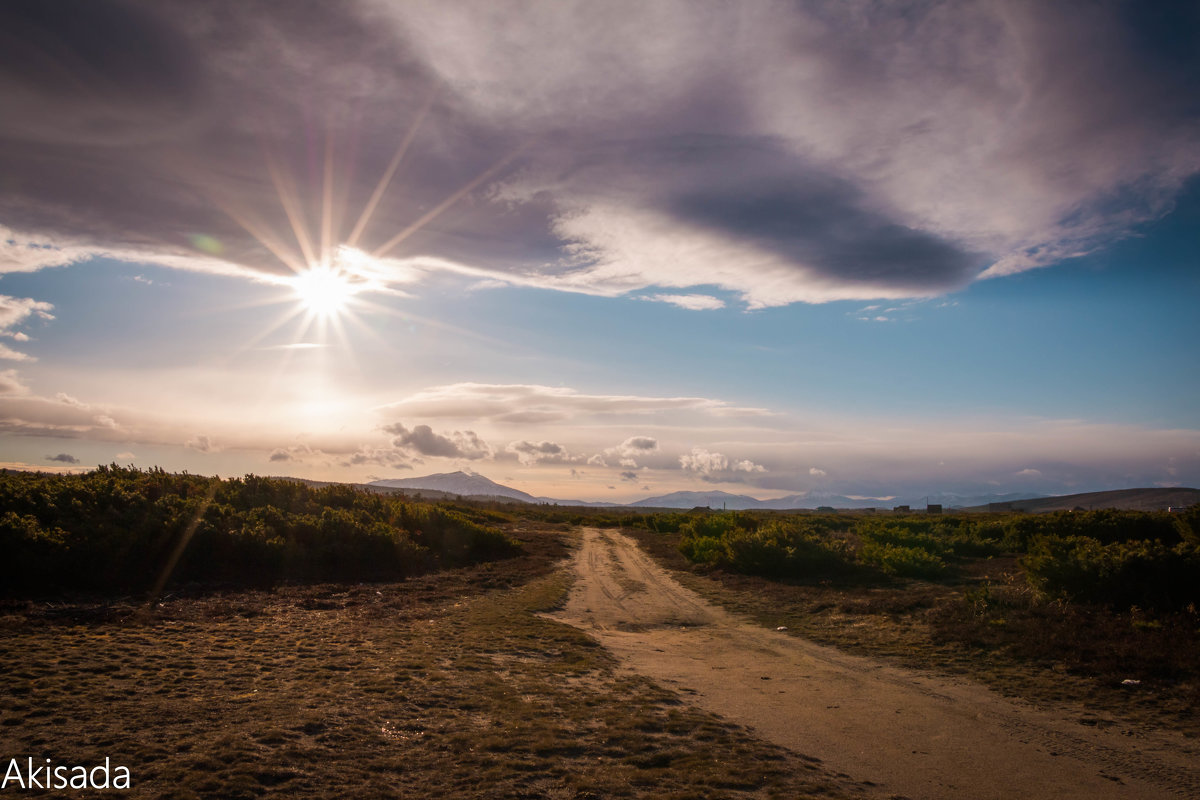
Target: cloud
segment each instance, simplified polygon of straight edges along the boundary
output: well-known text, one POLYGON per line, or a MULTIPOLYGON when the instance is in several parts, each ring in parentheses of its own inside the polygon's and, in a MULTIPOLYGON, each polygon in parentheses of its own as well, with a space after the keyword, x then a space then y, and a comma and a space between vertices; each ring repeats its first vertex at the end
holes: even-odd
POLYGON ((4 271, 26 271, 106 257, 273 282, 320 256, 322 173, 309 167, 329 152, 334 176, 330 245, 355 247, 378 290, 448 272, 468 279, 614 296, 629 293, 690 308, 716 308, 720 299, 688 289, 732 291, 751 307, 847 299, 924 297, 1090 252, 1167 213, 1182 183, 1200 169, 1200 116, 1189 98, 1198 75, 1198 18, 1186 5, 1102 4, 1082 16, 1072 4, 808 2, 746 6, 664 0, 649 4, 487 2, 427 3, 374 0, 329 5, 170 0, 140 6, 103 0, 0 4, 0 67, 7 110, 0 124, 0 263, 4 271))
POLYGON ((115 458, 120 461, 125 462, 130 462, 135 461, 137 457, 134 453, 127 451, 116 453, 115 458))
MULTIPOLYGON (((29 341, 30 337, 23 332, 13 329, 23 324, 31 317, 43 320, 53 320, 53 304, 28 298, 17 298, 0 294, 0 335, 21 342, 29 341)), ((30 362, 38 360, 25 353, 15 350, 0 342, 0 359, 30 362)))
POLYGON ((506 446, 505 451, 515 455, 521 464, 528 466, 541 463, 548 464, 557 464, 576 463, 582 458, 573 456, 560 444, 549 441, 534 442, 522 440, 511 442, 506 446))
POLYGON ((209 436, 205 435, 196 435, 185 442, 185 446, 202 453, 209 453, 215 451, 215 447, 209 436))
POLYGON ((384 466, 393 469, 411 469, 413 461, 405 452, 393 448, 383 447, 375 447, 363 445, 338 463, 344 467, 368 465, 384 466))
POLYGON ((0 370, 0 395, 19 395, 24 394, 28 391, 28 387, 22 382, 16 370, 10 369, 8 370, 0 370))
POLYGON ((0 342, 0 359, 29 362, 36 361, 36 358, 22 352, 17 351, 0 342))
POLYGON ((1020 477, 1040 477, 1043 473, 1039 470, 1034 468, 1026 468, 1014 473, 1020 477))
POLYGON ((658 294, 644 297, 640 299, 671 304, 690 310, 714 310, 726 307, 724 301, 718 298, 709 295, 695 294, 680 295, 674 294, 658 294))
POLYGON ((637 472, 631 471, 624 471, 620 473, 620 477, 622 481, 633 482, 635 483, 639 481, 639 477, 637 472))
POLYGON ((629 454, 650 452, 658 450, 658 441, 652 437, 642 436, 635 436, 626 439, 618 448, 622 453, 629 454))
POLYGON ((724 401, 695 397, 660 397, 586 394, 570 388, 539 385, 459 383, 425 389, 397 402, 378 408, 382 414, 411 417, 471 419, 513 424, 543 424, 563 422, 589 416, 635 415, 692 410, 714 415, 732 412, 753 412, 757 409, 732 409, 724 401))
POLYGON ((50 313, 55 306, 47 302, 34 300, 30 298, 17 298, 5 295, 0 295, 0 335, 15 337, 19 336, 12 329, 22 324, 31 317, 46 320, 53 320, 54 316, 50 313))
POLYGON ((387 432, 395 435, 394 446, 432 457, 477 459, 490 458, 493 454, 492 448, 472 431, 455 431, 448 435, 436 434, 429 425, 417 425, 410 430, 400 423, 395 423, 382 428, 387 432))
POLYGON ((747 460, 733 461, 723 454, 718 452, 713 452, 701 447, 693 447, 690 453, 679 456, 679 464, 684 470, 698 473, 702 476, 712 476, 722 473, 760 473, 766 471, 764 467, 747 460))
POLYGON ((824 477, 828 474, 825 470, 815 467, 810 467, 808 471, 809 475, 817 477, 824 477))
POLYGON ((74 465, 80 463, 79 459, 72 455, 65 453, 60 453, 56 455, 46 455, 44 459, 51 461, 74 465))

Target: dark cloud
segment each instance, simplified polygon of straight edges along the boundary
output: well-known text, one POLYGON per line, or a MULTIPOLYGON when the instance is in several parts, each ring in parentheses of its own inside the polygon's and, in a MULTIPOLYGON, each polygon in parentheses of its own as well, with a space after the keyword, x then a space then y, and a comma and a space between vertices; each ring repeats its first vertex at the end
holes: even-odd
POLYGON ((142 144, 178 130, 188 120, 197 104, 199 87, 199 61, 186 39, 147 9, 137 9, 104 0, 65 0, 48 4, 34 0, 14 0, 0 6, 0 82, 5 98, 4 135, 11 140, 92 146, 142 144))
POLYGON ((76 464, 80 463, 79 459, 72 455, 64 453, 62 453, 55 455, 45 455, 46 460, 68 464, 76 464))
POLYGON ((579 460, 571 456, 563 446, 557 443, 549 441, 543 441, 537 442, 522 440, 509 443, 506 448, 506 452, 514 454, 522 464, 531 465, 540 463, 547 464, 562 464, 569 463, 579 460))
POLYGON ((472 431, 456 431, 448 436, 436 433, 427 425, 416 425, 411 430, 398 422, 384 427, 384 431, 396 435, 392 444, 396 447, 412 450, 422 455, 433 457, 478 459, 489 457, 492 449, 472 431))
POLYGON ((638 482, 639 478, 638 474, 633 471, 624 471, 620 473, 621 481, 634 482, 638 482))
POLYGON ((740 5, 555 3, 554 10, 526 3, 319 2, 15 0, 0 5, 0 225, 15 232, 4 250, 5 269, 32 269, 102 253, 178 266, 271 277, 320 255, 324 192, 332 202, 330 249, 342 243, 480 277, 601 294, 709 284, 738 293, 753 306, 847 298, 926 295, 961 287, 987 266, 996 275, 1044 265, 1110 241, 1165 211, 1185 177, 1200 169, 1194 5, 1137 3, 1051 4, 798 3, 747 10, 740 5), (368 224, 351 234, 409 132, 411 144, 368 224), (63 248, 30 250, 27 241, 63 248))

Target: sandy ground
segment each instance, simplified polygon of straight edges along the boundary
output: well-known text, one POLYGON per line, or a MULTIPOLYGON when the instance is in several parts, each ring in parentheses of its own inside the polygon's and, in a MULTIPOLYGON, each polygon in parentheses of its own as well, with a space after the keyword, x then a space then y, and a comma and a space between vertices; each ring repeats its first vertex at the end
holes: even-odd
POLYGON ((615 532, 586 528, 574 564, 579 576, 564 609, 552 617, 589 631, 630 669, 678 690, 691 703, 753 728, 761 737, 822 761, 828 767, 874 785, 881 796, 957 800, 1156 798, 1200 797, 1200 746, 1174 734, 1090 729, 1066 717, 1006 699, 977 684, 896 668, 763 628, 713 606, 677 583, 630 539, 615 532))

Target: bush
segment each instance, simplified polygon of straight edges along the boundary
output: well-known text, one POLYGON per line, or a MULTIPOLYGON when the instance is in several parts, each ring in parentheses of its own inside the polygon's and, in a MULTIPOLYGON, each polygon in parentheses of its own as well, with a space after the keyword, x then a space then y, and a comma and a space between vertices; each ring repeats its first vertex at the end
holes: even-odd
POLYGON ((1061 537, 1045 536, 1034 540, 1022 561, 1029 583, 1044 595, 1077 601, 1105 604, 1117 609, 1127 609, 1134 606, 1160 611, 1180 610, 1191 604, 1200 604, 1200 548, 1187 542, 1169 546, 1157 541, 1114 542, 1106 545, 1084 536, 1061 537))
MULTIPOLYGON (((252 476, 229 480, 111 466, 81 475, 0 472, 0 591, 11 593, 61 590, 144 591, 165 576, 175 583, 187 581, 266 585, 281 581, 394 579, 440 567, 508 556, 520 551, 519 544, 452 507, 438 508, 340 485, 313 488, 298 482, 252 476)), ((495 514, 475 514, 476 519, 494 518, 495 514)))
POLYGON ((926 549, 919 547, 905 546, 877 540, 867 539, 859 550, 859 557, 863 562, 877 567, 884 573, 901 577, 928 578, 938 578, 945 575, 948 568, 942 558, 926 549))
POLYGON ((742 573, 776 577, 795 578, 836 574, 853 568, 848 544, 803 522, 753 519, 751 529, 738 524, 747 521, 746 515, 717 514, 698 518, 681 526, 680 552, 692 562, 720 566, 742 573))

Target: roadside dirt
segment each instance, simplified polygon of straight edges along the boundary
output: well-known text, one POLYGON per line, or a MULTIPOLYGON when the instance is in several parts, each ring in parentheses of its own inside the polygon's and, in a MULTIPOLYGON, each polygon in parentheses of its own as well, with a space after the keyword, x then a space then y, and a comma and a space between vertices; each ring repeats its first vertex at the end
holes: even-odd
POLYGON ((627 668, 673 688, 695 705, 752 728, 765 739, 822 761, 825 766, 875 786, 881 796, 935 800, 1035 798, 1077 799, 1200 797, 1200 747, 1171 732, 1097 731, 1047 710, 1005 699, 978 684, 896 668, 763 628, 713 606, 675 581, 629 538, 616 532, 587 528, 573 563, 578 577, 564 608, 551 617, 587 631, 618 657, 627 668))

